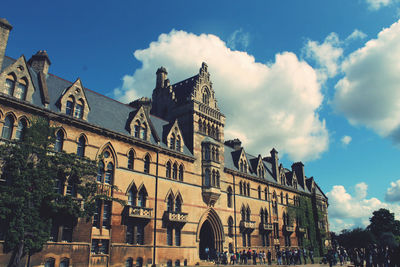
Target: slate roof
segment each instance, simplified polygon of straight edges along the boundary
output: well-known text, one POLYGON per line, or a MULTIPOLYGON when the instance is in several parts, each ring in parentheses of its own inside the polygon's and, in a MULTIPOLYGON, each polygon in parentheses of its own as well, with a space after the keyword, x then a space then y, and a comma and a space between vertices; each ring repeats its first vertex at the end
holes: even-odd
POLYGON ((175 97, 177 98, 177 102, 178 104, 186 102, 191 96, 193 88, 195 87, 196 82, 198 79, 199 75, 198 74, 189 78, 174 84, 172 86, 175 93, 175 97))

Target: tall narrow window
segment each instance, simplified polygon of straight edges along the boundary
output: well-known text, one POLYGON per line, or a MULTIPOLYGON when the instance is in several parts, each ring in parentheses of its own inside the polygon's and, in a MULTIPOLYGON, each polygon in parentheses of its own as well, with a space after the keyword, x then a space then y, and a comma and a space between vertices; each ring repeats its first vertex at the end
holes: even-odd
POLYGON ((247 173, 247 163, 248 162, 244 161, 244 171, 243 169, 244 173, 247 173))
POLYGON ((174 201, 173 196, 171 194, 168 196, 167 203, 167 210, 168 212, 172 212, 173 211, 173 207, 174 201))
POLYGON ((96 200, 95 204, 95 208, 93 218, 93 226, 97 228, 101 227, 100 226, 100 216, 101 212, 102 202, 101 200, 96 200))
POLYGON ((262 187, 258 186, 258 198, 261 199, 261 188, 262 187))
POLYGON ((23 141, 24 137, 26 131, 27 125, 27 121, 24 119, 20 119, 18 123, 18 126, 16 132, 16 139, 21 141, 22 139, 23 141))
POLYGON ((86 140, 84 136, 81 136, 78 141, 77 151, 77 155, 80 157, 84 157, 85 152, 86 140))
POLYGON ((216 173, 216 187, 218 187, 219 189, 220 185, 220 175, 218 170, 216 173))
POLYGON ((213 169, 212 174, 212 179, 211 186, 215 187, 216 185, 215 175, 215 171, 213 169))
POLYGON ((229 217, 228 222, 228 236, 232 237, 233 235, 233 221, 232 217, 229 217))
POLYGON ((128 169, 133 170, 134 166, 134 152, 131 150, 130 149, 128 156, 128 169))
POLYGON ((219 150, 217 147, 216 152, 216 161, 219 162, 219 150))
POLYGON ((108 184, 112 184, 113 182, 113 175, 114 167, 112 163, 111 162, 107 164, 107 169, 105 175, 104 183, 108 184))
POLYGON ((12 134, 14 123, 14 119, 11 115, 7 115, 9 116, 6 116, 5 121, 3 127, 2 134, 2 138, 10 140, 12 136, 12 134))
POLYGON ((207 89, 205 89, 203 93, 203 103, 207 105, 209 104, 209 95, 207 89))
POLYGON ((56 152, 61 152, 63 150, 64 134, 62 130, 59 130, 56 135, 56 138, 54 148, 56 152))
POLYGON ((126 260, 125 267, 133 267, 133 259, 132 258, 129 258, 126 260))
POLYGON ((247 183, 247 196, 250 196, 250 185, 251 184, 247 183))
POLYGON ((142 187, 139 192, 138 197, 138 206, 141 207, 146 207, 147 192, 145 188, 146 187, 142 187))
POLYGON ((266 186, 264 193, 265 195, 265 199, 266 201, 269 200, 268 195, 268 190, 266 186))
POLYGON ((176 139, 175 141, 175 135, 173 134, 171 134, 170 141, 170 149, 175 149, 175 143, 176 139))
POLYGON ((241 196, 243 193, 243 186, 241 180, 239 184, 239 190, 241 196))
POLYGON ((167 162, 166 167, 166 176, 167 178, 171 178, 171 163, 169 162, 167 162))
POLYGON ((208 169, 205 170, 204 185, 207 187, 211 186, 210 185, 210 177, 211 179, 210 175, 211 177, 210 170, 208 169))
POLYGON ((179 180, 182 181, 183 181, 184 171, 183 165, 180 165, 179 168, 179 180))
POLYGON ((232 206, 232 191, 231 187, 228 187, 227 192, 227 205, 230 209, 232 206))
POLYGON ((149 155, 146 155, 144 161, 144 172, 146 173, 150 173, 150 159, 149 155))
POLYGON ((249 206, 246 211, 246 220, 249 221, 250 221, 251 217, 251 212, 249 206))
POLYGON ((74 107, 74 100, 71 96, 70 99, 69 97, 66 103, 66 115, 68 115, 72 116, 74 107))
POLYGON ((244 168, 243 161, 242 159, 240 162, 240 171, 243 172, 244 168))
POLYGON ((101 182, 103 182, 104 172, 105 174, 104 168, 105 166, 103 161, 99 161, 98 167, 97 178, 97 182, 103 183, 101 182))
POLYGON ((176 149, 177 151, 181 151, 181 137, 178 135, 176 138, 176 149))
POLYGON ((139 138, 140 136, 140 123, 138 120, 135 122, 134 129, 134 137, 139 138))
POLYGON ((103 228, 107 228, 107 230, 110 226, 111 220, 111 202, 107 201, 104 201, 103 214, 103 228))
POLYGON ((141 139, 146 140, 147 140, 147 133, 148 129, 146 124, 144 123, 142 124, 141 139))
POLYGON ((174 163, 173 167, 173 171, 172 175, 173 179, 177 180, 175 179, 177 179, 177 175, 178 171, 177 163, 174 163))
POLYGON ((242 207, 241 212, 241 219, 242 221, 246 221, 246 211, 244 207, 242 207))
POLYGON ((83 105, 84 105, 82 100, 79 100, 76 105, 75 108, 74 112, 74 116, 75 118, 79 118, 79 119, 83 117, 83 105))
POLYGON ((73 196, 71 197, 76 197, 76 185, 74 181, 70 180, 69 180, 67 184, 66 193, 66 195, 73 196))
POLYGON ((179 228, 175 228, 175 244, 176 246, 180 246, 181 244, 181 229, 179 228))
POLYGON ((168 226, 167 229, 167 245, 172 246, 173 244, 173 228, 170 226, 168 226))
POLYGON ((178 196, 175 201, 175 212, 176 212, 180 213, 182 209, 182 202, 180 197, 178 196))
POLYGON ((128 205, 132 206, 136 206, 137 191, 135 186, 132 186, 130 190, 129 189, 128 198, 128 205))
POLYGON ((25 79, 21 79, 18 83, 15 89, 14 95, 17 99, 24 100, 25 100, 27 88, 27 83, 25 79))
POLYGON ((9 78, 6 79, 6 84, 5 82, 6 88, 6 92, 8 95, 13 96, 15 85, 15 81, 14 79, 10 74, 9 78))

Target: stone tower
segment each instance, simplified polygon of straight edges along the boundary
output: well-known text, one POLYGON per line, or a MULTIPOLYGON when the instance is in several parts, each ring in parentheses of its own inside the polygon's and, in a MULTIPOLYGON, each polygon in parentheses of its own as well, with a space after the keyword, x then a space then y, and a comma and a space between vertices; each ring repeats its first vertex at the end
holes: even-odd
POLYGON ((5 52, 7 46, 9 34, 12 29, 12 27, 10 23, 5 19, 4 18, 0 18, 0 70, 2 66, 4 60, 5 52))

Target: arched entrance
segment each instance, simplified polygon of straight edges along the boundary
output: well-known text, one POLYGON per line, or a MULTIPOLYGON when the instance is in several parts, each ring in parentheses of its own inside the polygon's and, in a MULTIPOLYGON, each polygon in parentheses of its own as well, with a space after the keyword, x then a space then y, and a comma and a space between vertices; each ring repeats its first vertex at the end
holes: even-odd
POLYGON ((202 217, 200 221, 197 232, 197 240, 199 243, 199 255, 200 259, 205 260, 208 258, 213 259, 217 252, 222 252, 223 248, 224 236, 223 226, 219 217, 213 208, 209 208, 206 213, 202 217), (206 248, 208 248, 209 254, 207 257, 206 248))

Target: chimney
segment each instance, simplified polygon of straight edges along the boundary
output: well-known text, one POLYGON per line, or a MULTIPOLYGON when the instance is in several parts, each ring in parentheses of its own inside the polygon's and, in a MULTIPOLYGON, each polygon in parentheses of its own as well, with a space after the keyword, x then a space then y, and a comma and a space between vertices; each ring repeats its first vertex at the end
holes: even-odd
POLYGON ((241 142, 240 140, 236 138, 237 139, 231 140, 229 140, 225 141, 225 145, 226 145, 234 149, 235 151, 240 149, 241 147, 241 142))
POLYGON ((306 185, 304 169, 304 164, 301 162, 295 162, 297 163, 293 163, 291 167, 292 167, 292 171, 295 172, 298 180, 298 182, 304 189, 306 185))
POLYGON ((150 98, 144 97, 142 97, 129 103, 129 106, 131 106, 137 109, 138 109, 143 106, 144 109, 147 115, 149 115, 152 106, 152 102, 150 98))
MULTIPOLYGON (((162 67, 161 67, 157 70, 156 75, 157 76, 156 83, 156 88, 162 88, 166 87, 167 74, 168 74, 166 68, 162 67)), ((167 83, 169 83, 169 79, 168 81, 167 83)))
POLYGON ((271 156, 272 169, 274 178, 278 181, 279 167, 279 163, 278 152, 277 152, 274 147, 270 152, 271 156))
POLYGON ((6 49, 8 41, 9 34, 12 29, 12 27, 10 23, 4 18, 0 18, 0 71, 1 71, 4 59, 6 49))
POLYGON ((44 50, 40 50, 28 60, 28 63, 37 73, 42 72, 46 75, 48 74, 49 67, 51 64, 47 52, 44 50))

